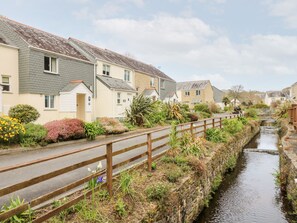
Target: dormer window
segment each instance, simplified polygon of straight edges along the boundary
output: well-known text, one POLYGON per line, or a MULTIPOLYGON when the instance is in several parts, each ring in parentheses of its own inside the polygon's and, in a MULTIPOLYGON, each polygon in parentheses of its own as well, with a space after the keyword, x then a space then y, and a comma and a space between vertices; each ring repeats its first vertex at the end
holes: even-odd
POLYGON ((46 56, 44 56, 44 71, 52 73, 58 73, 58 62, 57 58, 46 56))
POLYGON ((105 64, 103 64, 103 75, 105 75, 109 76, 110 74, 110 66, 105 64))

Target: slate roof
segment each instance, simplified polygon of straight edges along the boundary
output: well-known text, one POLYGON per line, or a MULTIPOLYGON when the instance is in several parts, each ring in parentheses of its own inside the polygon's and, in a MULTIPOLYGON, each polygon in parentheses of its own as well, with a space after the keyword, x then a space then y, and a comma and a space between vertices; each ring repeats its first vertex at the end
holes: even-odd
POLYGON ((146 89, 141 93, 145 96, 149 96, 154 92, 155 92, 159 95, 157 91, 154 89, 146 89))
POLYGON ((67 39, 57 36, 41 30, 23 24, 9 19, 5 17, 1 16, 0 15, 0 20, 4 21, 7 25, 19 35, 28 45, 41 49, 50 51, 64 55, 87 61, 90 61, 84 56, 77 50, 69 44, 67 39))
POLYGON ((180 82, 177 83, 177 91, 180 90, 191 90, 193 89, 202 90, 208 85, 206 84, 210 84, 210 81, 208 80, 202 80, 198 81, 194 81, 180 82))
POLYGON ((283 92, 279 91, 270 91, 268 92, 267 93, 268 97, 285 97, 285 94, 283 92))
POLYGON ((105 85, 109 88, 111 89, 125 91, 132 91, 136 92, 136 90, 126 83, 124 80, 110 77, 109 76, 97 75, 97 79, 99 80, 105 85))
POLYGON ((76 87, 82 83, 91 91, 85 84, 82 80, 75 80, 77 81, 72 81, 69 83, 62 89, 61 90, 60 92, 69 92, 76 88, 76 87))
POLYGON ((95 58, 126 67, 139 72, 158 77, 169 80, 175 82, 174 80, 158 69, 151 65, 149 65, 134 59, 128 57, 117 53, 107 49, 103 49, 92 45, 73 38, 69 38, 69 40, 74 42, 75 44, 79 46, 85 51, 92 55, 95 58))
POLYGON ((214 100, 216 103, 222 103, 222 99, 223 99, 225 93, 219 89, 214 86, 212 86, 213 90, 214 100))
POLYGON ((165 97, 165 98, 169 98, 173 97, 176 93, 177 92, 172 91, 170 92, 168 92, 165 97))
POLYGON ((4 39, 0 37, 0 43, 4 44, 8 44, 7 43, 4 39))

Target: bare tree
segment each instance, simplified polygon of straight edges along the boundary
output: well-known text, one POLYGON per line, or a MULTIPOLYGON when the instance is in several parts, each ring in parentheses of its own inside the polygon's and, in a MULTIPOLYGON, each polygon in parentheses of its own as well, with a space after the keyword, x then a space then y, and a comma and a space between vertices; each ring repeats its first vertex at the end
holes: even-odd
POLYGON ((240 95, 244 88, 242 85, 235 85, 234 87, 233 85, 229 91, 229 94, 228 94, 231 99, 234 99, 234 105, 236 105, 236 101, 240 99, 240 95))

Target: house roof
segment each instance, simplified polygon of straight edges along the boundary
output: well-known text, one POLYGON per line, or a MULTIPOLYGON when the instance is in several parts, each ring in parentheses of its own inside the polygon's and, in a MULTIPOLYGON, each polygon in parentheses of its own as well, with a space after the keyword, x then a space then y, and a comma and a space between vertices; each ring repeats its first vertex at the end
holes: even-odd
POLYGON ((0 43, 4 44, 8 44, 7 43, 4 39, 0 37, 0 43))
POLYGON ((158 77, 169 80, 175 82, 174 80, 158 69, 151 65, 146 64, 142 62, 128 57, 107 49, 103 49, 93 45, 84 42, 73 38, 69 38, 69 40, 73 42, 91 55, 95 58, 126 67, 139 72, 158 77))
POLYGON ((146 89, 141 93, 145 96, 150 96, 152 93, 157 92, 155 93, 159 95, 157 91, 155 90, 157 89, 146 89))
POLYGON ((125 91, 136 91, 136 90, 126 83, 124 80, 111 77, 107 76, 99 75, 97 75, 97 79, 99 80, 105 85, 109 88, 111 89, 125 91))
POLYGON ((225 94, 224 92, 214 86, 212 86, 213 90, 214 100, 216 103, 221 103, 225 94))
POLYGON ((267 97, 285 97, 285 94, 283 92, 279 91, 269 91, 265 93, 269 96, 267 97))
POLYGON ((45 50, 64 55, 68 56, 87 61, 90 61, 84 56, 77 50, 69 44, 67 39, 49 33, 23 24, 9 19, 5 17, 1 16, 0 15, 0 20, 4 21, 10 28, 14 31, 30 46, 45 50))
POLYGON ((210 85, 210 81, 208 80, 201 80, 199 81, 195 81, 179 82, 177 84, 177 90, 190 90, 194 89, 201 90, 205 88, 209 83, 210 85))
POLYGON ((168 92, 165 97, 166 98, 170 98, 174 97, 175 94, 176 96, 176 92, 174 91, 170 91, 172 92, 168 92))
POLYGON ((90 90, 85 84, 82 80, 75 80, 73 81, 72 81, 69 83, 62 89, 61 90, 60 92, 70 92, 74 89, 81 84, 83 84, 90 90))

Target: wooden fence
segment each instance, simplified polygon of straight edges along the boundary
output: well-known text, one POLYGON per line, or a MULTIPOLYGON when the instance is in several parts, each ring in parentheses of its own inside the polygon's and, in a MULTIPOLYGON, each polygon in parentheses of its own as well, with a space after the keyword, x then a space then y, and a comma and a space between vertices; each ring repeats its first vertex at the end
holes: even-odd
MULTIPOLYGON (((98 172, 91 174, 76 181, 35 198, 30 199, 20 206, 0 214, 0 221, 7 219, 14 215, 21 213, 27 210, 41 205, 46 202, 48 203, 57 197, 66 196, 65 193, 78 189, 78 186, 81 190, 87 182, 94 178, 101 176, 106 176, 106 182, 102 184, 105 185, 110 195, 112 195, 113 179, 124 167, 135 162, 139 165, 147 164, 148 168, 148 172, 152 170, 152 162, 162 156, 167 152, 166 146, 168 146, 170 126, 156 130, 121 138, 107 143, 99 143, 93 146, 63 153, 27 162, 0 168, 0 174, 14 170, 34 165, 84 152, 100 147, 104 146, 106 151, 104 155, 99 156, 70 165, 45 174, 40 175, 20 182, 15 184, 0 188, 0 198, 29 187, 54 178, 94 163, 98 163, 100 161, 104 161, 106 164, 104 169, 98 172), (114 150, 113 147, 116 143, 122 142, 137 138, 138 137, 145 137, 145 142, 135 144, 119 150, 114 150), (142 147, 146 147, 145 151, 133 156, 128 159, 115 163, 113 157, 124 154, 133 150, 139 149, 142 147), (162 143, 158 145, 155 145, 157 141, 162 143), (161 135, 162 131, 166 131, 164 135, 161 135), (115 174, 116 169, 121 169, 116 173, 115 174)), ((180 137, 183 132, 190 132, 194 136, 205 136, 206 130, 209 128, 222 128, 222 119, 238 117, 240 115, 229 115, 221 117, 207 119, 194 122, 181 124, 177 126, 177 132, 180 137)), ((32 220, 35 223, 42 222, 50 218, 77 203, 94 192, 94 190, 86 190, 85 192, 60 206, 32 220)))
POLYGON ((288 109, 288 113, 291 125, 292 123, 294 127, 296 130, 297 128, 297 104, 293 104, 292 107, 293 108, 288 109))

